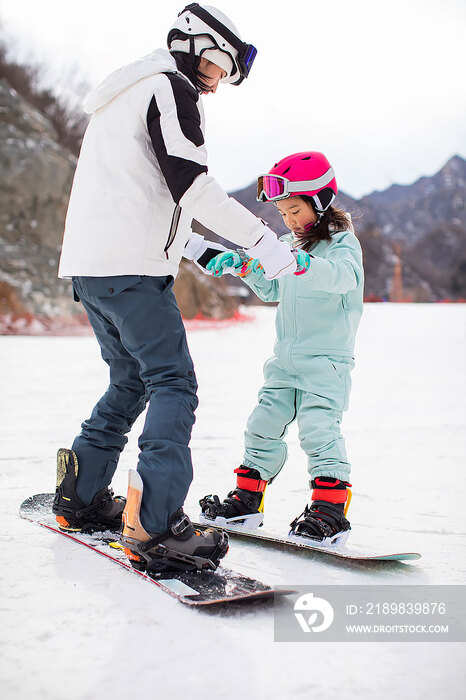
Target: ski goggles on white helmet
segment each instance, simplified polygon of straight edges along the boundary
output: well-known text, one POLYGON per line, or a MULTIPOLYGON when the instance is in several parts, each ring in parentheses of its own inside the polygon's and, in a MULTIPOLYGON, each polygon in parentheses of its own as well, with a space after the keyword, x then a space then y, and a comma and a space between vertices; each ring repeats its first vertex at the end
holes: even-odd
POLYGON ((311 195, 329 184, 335 177, 334 171, 332 167, 322 176, 313 180, 301 181, 291 181, 284 177, 279 175, 269 174, 263 174, 258 177, 257 190, 257 201, 261 202, 282 200, 297 193, 305 193, 311 195))
POLYGON ((216 12, 229 21, 222 13, 214 8, 203 7, 196 3, 190 3, 179 13, 177 21, 170 32, 168 38, 168 45, 171 46, 173 39, 183 38, 194 38, 198 36, 208 36, 214 45, 212 47, 229 55, 232 60, 233 66, 231 74, 220 82, 228 82, 237 86, 248 76, 258 51, 253 45, 243 42, 237 34, 212 13, 216 12), (189 22, 189 12, 197 18, 197 23, 189 22), (184 13, 188 13, 186 27, 181 20, 184 13))

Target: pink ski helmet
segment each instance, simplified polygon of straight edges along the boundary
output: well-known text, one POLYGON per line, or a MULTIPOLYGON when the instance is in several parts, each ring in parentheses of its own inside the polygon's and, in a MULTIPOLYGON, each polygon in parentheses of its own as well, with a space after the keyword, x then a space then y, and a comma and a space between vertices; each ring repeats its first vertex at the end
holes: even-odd
POLYGON ((312 199, 314 207, 320 218, 333 202, 338 191, 334 171, 328 160, 322 153, 309 151, 290 155, 282 159, 272 167, 269 173, 259 176, 258 180, 257 201, 277 201, 292 196, 307 195, 312 199))

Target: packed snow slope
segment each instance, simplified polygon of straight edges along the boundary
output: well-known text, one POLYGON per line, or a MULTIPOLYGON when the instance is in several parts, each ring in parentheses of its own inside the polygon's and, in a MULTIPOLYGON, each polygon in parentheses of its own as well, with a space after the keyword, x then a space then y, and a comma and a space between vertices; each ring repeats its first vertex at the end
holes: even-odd
MULTIPOLYGON (((165 594, 82 547, 18 518, 19 502, 34 493, 54 490, 56 448, 67 447, 108 383, 106 369, 93 338, 0 337, 0 399, 2 503, 1 560, 1 693, 3 700, 119 700, 123 698, 261 700, 266 698, 328 700, 341 698, 409 700, 464 697, 466 658, 465 645, 449 643, 273 643, 273 607, 260 606, 212 616, 185 608, 165 594)), ((352 542, 380 549, 420 551, 424 558, 411 564, 374 569, 264 549, 234 540, 224 564, 273 584, 465 584, 466 331, 466 306, 367 304, 359 334, 350 410, 342 423, 353 468, 352 542)), ((188 339, 197 370, 200 402, 192 442, 195 477, 185 508, 193 517, 198 513, 197 500, 208 492, 224 495, 234 484, 233 471, 242 457, 242 433, 262 380, 262 365, 272 350, 274 309, 259 308, 254 321, 222 329, 189 332, 188 339)), ((280 534, 303 508, 309 496, 306 460, 300 449, 295 427, 289 430, 289 461, 266 495, 266 526, 280 534)), ((128 469, 136 465, 141 418, 134 428, 114 481, 115 491, 125 493, 128 469)))

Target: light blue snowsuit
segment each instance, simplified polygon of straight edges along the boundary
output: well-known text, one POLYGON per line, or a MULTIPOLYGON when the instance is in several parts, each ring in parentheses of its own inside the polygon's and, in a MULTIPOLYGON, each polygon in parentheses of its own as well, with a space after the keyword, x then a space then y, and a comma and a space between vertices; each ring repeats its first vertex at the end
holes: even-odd
MULTIPOLYGON (((348 461, 340 426, 343 411, 347 410, 351 385, 350 373, 354 365, 354 342, 363 307, 363 288, 364 278, 361 247, 353 231, 332 233, 332 242, 320 241, 309 250, 312 257, 309 270, 300 276, 290 275, 269 282, 261 272, 251 272, 244 280, 263 301, 279 301, 276 318, 276 338, 273 355, 264 365, 264 384, 259 392, 258 403, 249 418, 245 432, 245 449, 243 464, 259 471, 263 479, 269 480, 278 474, 287 459, 287 447, 284 440, 289 424, 296 418, 298 423, 300 444, 308 457, 308 470, 312 479, 323 475, 348 481, 351 467, 348 461)), ((281 239, 291 243, 293 236, 289 233, 281 239)))

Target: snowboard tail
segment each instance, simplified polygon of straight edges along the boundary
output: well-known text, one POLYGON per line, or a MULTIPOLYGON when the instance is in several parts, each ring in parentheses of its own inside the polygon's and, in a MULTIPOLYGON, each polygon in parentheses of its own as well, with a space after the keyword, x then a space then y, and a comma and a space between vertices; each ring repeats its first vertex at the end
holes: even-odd
POLYGON ((286 595, 295 591, 278 590, 259 581, 223 567, 219 567, 214 571, 190 572, 167 572, 151 575, 133 568, 127 558, 122 546, 115 538, 116 533, 110 531, 93 533, 65 532, 60 529, 52 513, 53 493, 32 495, 21 504, 19 513, 22 518, 60 535, 93 551, 110 560, 169 594, 182 603, 193 607, 222 606, 234 603, 243 603, 258 600, 272 599, 276 596, 286 595))

